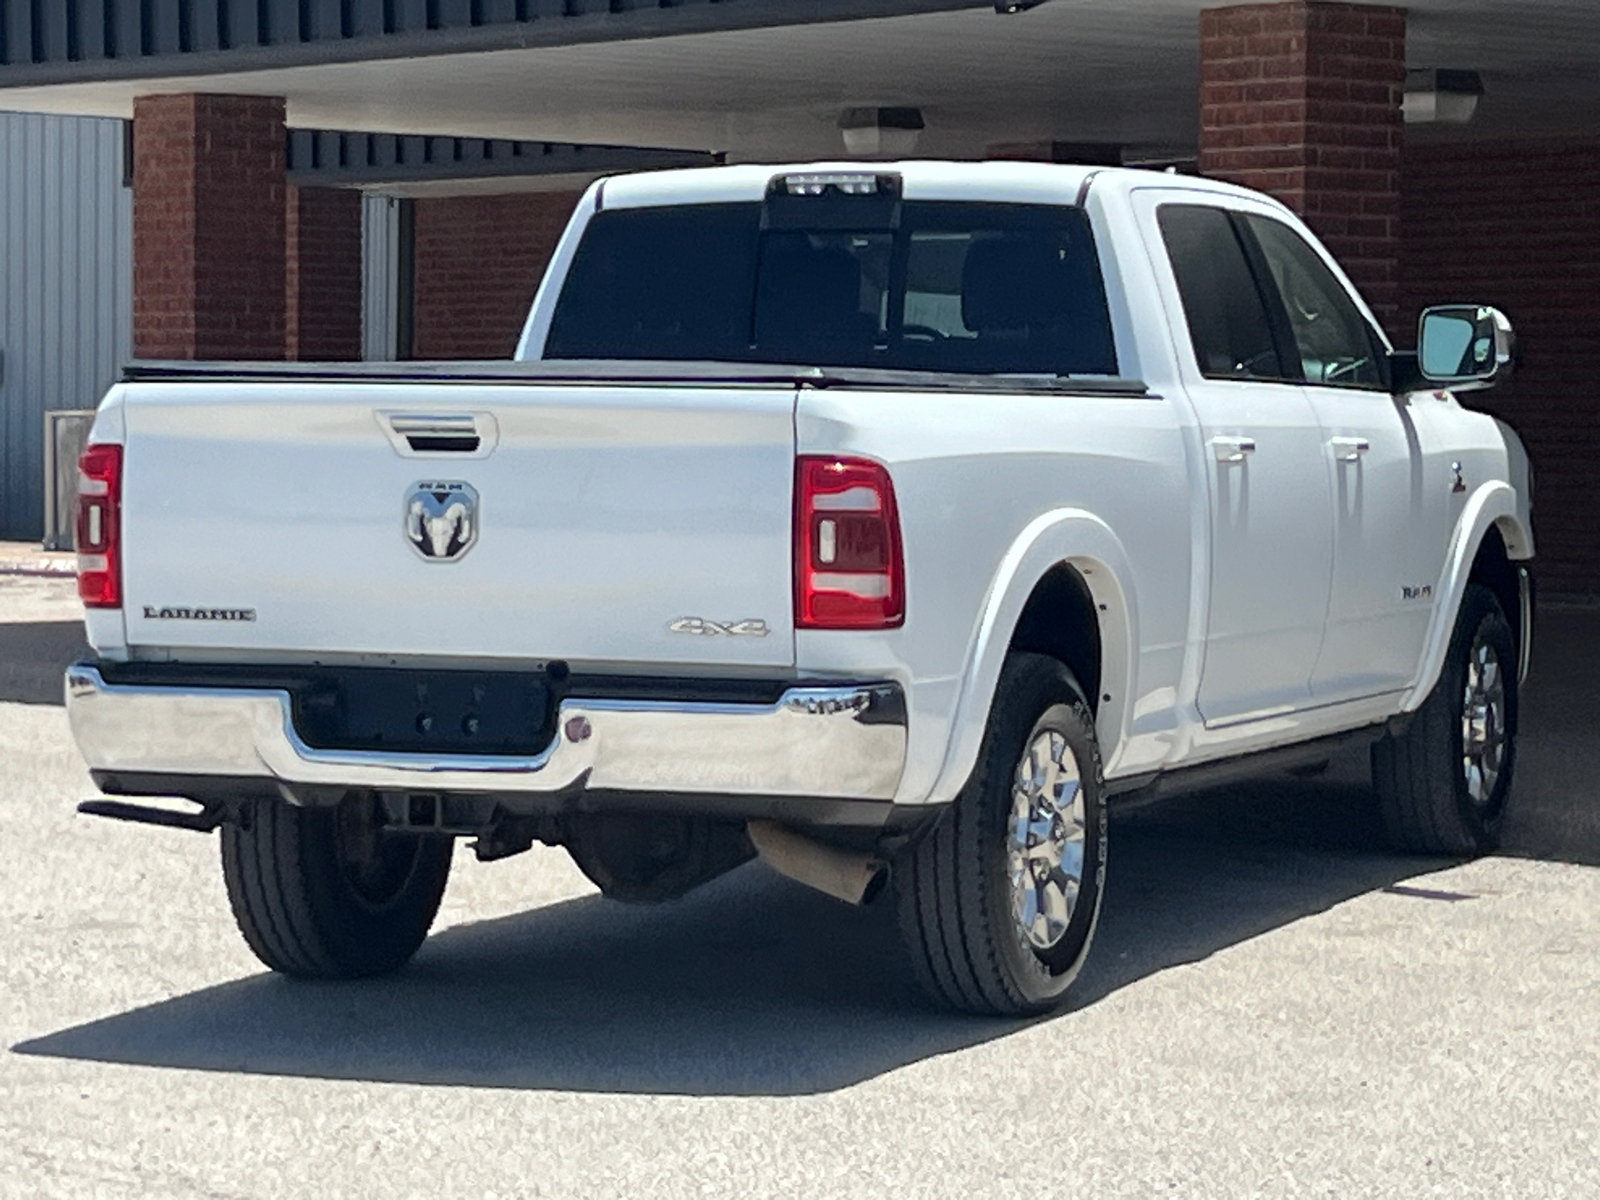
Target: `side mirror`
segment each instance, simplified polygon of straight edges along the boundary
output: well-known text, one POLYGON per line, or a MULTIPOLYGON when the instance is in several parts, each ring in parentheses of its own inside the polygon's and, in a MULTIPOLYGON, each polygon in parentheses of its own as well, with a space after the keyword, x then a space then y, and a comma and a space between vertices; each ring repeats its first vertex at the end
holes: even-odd
POLYGON ((1492 387, 1510 376, 1514 368, 1515 335, 1509 319, 1496 308, 1471 305, 1452 305, 1428 308, 1421 316, 1418 337, 1418 355, 1420 372, 1427 381, 1461 391, 1492 387))

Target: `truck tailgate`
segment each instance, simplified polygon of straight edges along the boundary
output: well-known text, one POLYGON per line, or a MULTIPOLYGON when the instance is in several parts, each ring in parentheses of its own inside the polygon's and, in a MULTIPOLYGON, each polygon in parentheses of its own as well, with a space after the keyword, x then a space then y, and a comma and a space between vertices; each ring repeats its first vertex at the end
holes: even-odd
POLYGON ((129 646, 269 655, 348 654, 565 661, 577 664, 786 667, 793 664, 791 532, 794 391, 788 386, 447 385, 282 382, 135 384, 126 389, 123 529, 126 630, 129 646))

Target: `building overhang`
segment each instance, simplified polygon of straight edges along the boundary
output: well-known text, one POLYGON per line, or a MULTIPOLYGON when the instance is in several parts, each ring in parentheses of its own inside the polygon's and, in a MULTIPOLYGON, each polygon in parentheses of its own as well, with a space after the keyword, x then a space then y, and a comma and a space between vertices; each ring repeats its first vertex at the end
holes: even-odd
MULTIPOLYGON (((10 54, 25 43, 26 59, 0 64, 0 109, 127 117, 136 95, 188 91, 282 96, 290 126, 515 141, 690 147, 744 161, 837 157, 843 149, 839 120, 846 109, 916 107, 926 120, 915 153, 932 157, 981 158, 994 146, 1057 141, 1117 148, 1134 161, 1192 156, 1197 130, 1198 14, 1214 0, 1055 0, 1009 15, 972 0, 588 0, 90 0, 0 0, 10 54), (208 32, 222 13, 269 13, 241 38, 208 32), (129 33, 107 41, 107 14, 129 33), (292 37, 271 22, 272 13, 293 19, 292 37), (396 31, 375 32, 387 12, 396 31), (137 43, 138 55, 106 52, 137 43)), ((1458 0, 1415 0, 1407 6, 1409 67, 1477 70, 1486 91, 1470 126, 1411 126, 1407 138, 1503 138, 1575 133, 1600 136, 1600 29, 1592 0, 1511 0, 1467 5, 1458 0)))
POLYGON ((639 0, 48 0, 0 0, 0 86, 30 87, 69 82, 207 75, 310 65, 568 45, 949 11, 975 7, 973 0, 744 0, 734 3, 639 0))

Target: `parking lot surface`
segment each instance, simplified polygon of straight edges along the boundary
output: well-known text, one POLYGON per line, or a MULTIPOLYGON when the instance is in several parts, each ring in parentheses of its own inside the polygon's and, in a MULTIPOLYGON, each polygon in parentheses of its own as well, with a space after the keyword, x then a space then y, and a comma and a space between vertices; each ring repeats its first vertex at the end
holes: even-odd
POLYGON ((409 969, 390 979, 338 985, 294 983, 265 973, 246 950, 226 910, 214 837, 75 816, 93 789, 69 739, 58 673, 80 643, 71 580, 0 576, 0 1195, 323 1196, 1600 1196, 1600 779, 1590 693, 1600 617, 1550 613, 1527 700, 1524 770, 1506 856, 1461 864, 1396 856, 1381 849, 1357 761, 1337 762, 1323 780, 1274 779, 1121 815, 1112 821, 1109 887, 1097 947, 1065 1013, 1026 1024, 951 1017, 925 1008, 909 983, 887 904, 855 911, 750 865, 667 907, 629 908, 601 899, 558 850, 480 866, 462 849, 435 933, 409 969))

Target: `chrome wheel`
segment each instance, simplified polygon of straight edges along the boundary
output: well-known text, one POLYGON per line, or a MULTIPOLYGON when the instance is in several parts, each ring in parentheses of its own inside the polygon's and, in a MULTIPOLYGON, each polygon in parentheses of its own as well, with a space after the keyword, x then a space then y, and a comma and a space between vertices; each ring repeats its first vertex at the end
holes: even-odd
POLYGON ((1081 887, 1084 863, 1086 812, 1077 762, 1064 736, 1048 729, 1037 735, 1023 756, 1015 773, 1007 850, 1013 914, 1019 934, 1037 951, 1048 951, 1061 941, 1072 919, 1081 887))
POLYGON ((1495 648, 1480 632, 1474 640, 1467 659, 1461 725, 1462 757, 1466 789, 1473 801, 1479 804, 1488 803, 1503 768, 1507 741, 1507 701, 1503 667, 1495 648))

